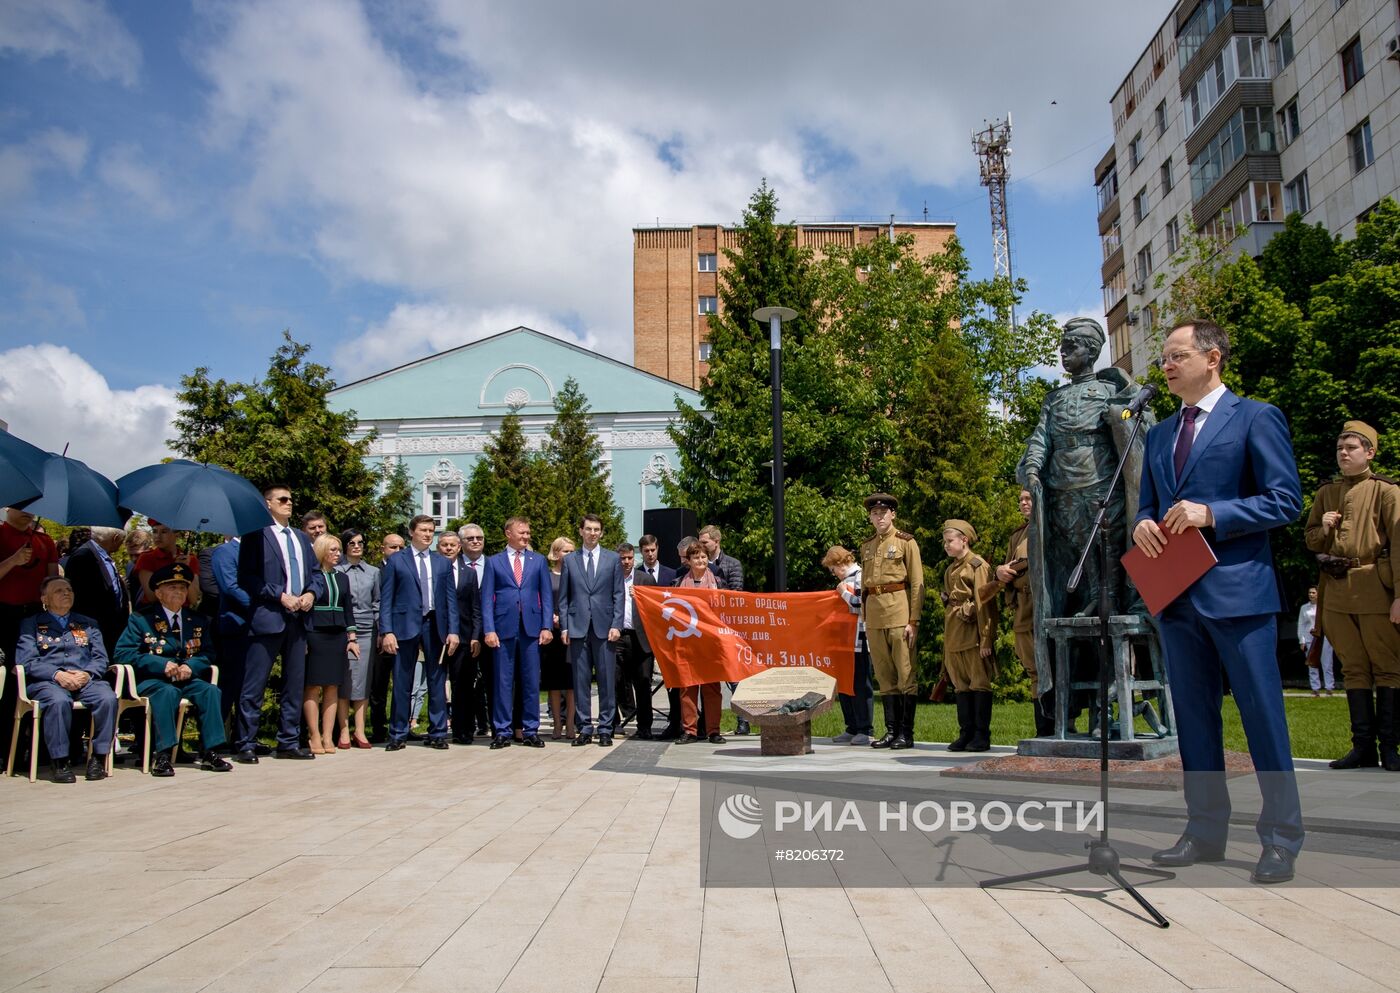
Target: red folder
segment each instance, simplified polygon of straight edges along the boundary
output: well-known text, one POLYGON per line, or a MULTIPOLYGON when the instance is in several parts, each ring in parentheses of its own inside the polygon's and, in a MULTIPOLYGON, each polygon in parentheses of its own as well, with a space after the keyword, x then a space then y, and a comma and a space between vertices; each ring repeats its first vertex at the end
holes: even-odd
POLYGON ((1139 546, 1133 548, 1121 558, 1122 564, 1138 590, 1145 604, 1153 615, 1159 614, 1216 564, 1217 558, 1199 529, 1191 527, 1179 534, 1170 534, 1163 530, 1167 543, 1159 557, 1149 559, 1139 546))

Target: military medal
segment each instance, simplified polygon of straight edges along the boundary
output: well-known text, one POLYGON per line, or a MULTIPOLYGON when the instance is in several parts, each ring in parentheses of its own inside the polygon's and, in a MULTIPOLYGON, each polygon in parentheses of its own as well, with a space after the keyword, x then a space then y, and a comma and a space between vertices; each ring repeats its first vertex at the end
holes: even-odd
POLYGON ((75 623, 70 625, 70 630, 73 636, 75 644, 79 647, 86 647, 89 641, 89 637, 85 628, 75 623))

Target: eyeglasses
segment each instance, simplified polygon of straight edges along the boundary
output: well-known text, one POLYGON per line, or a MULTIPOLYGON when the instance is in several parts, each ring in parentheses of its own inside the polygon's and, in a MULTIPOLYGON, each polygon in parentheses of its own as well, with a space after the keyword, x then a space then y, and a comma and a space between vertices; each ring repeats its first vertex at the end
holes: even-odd
POLYGON ((470 541, 484 541, 484 536, 468 536, 463 540, 470 541))
POLYGON ((1161 365, 1178 365, 1187 359, 1190 355, 1201 353, 1201 349, 1192 348, 1178 350, 1162 354, 1161 359, 1161 365))
POLYGON ((282 503, 290 504, 292 501, 292 497, 288 496, 281 496, 272 498, 273 502, 281 504, 282 503))
POLYGON ((355 538, 347 542, 348 546, 364 545, 364 539, 355 538))

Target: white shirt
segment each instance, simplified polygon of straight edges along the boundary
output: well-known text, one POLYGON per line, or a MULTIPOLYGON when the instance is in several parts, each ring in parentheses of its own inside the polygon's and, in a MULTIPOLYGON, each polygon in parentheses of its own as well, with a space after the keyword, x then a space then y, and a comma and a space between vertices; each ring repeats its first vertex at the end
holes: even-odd
POLYGON ((633 616, 632 612, 633 604, 633 576, 629 574, 624 577, 624 622, 623 626, 624 630, 631 630, 633 627, 633 616))
POLYGON ((1316 604, 1309 602, 1303 604, 1299 612, 1297 623, 1297 630, 1298 640, 1301 645, 1309 645, 1313 639, 1312 634, 1316 616, 1316 604))
POLYGON ((181 626, 178 612, 173 613, 167 609, 162 604, 162 611, 166 617, 168 625, 172 632, 179 629, 183 640, 183 631, 181 626))
POLYGON ((304 592, 307 579, 307 573, 300 543, 293 529, 286 525, 274 525, 270 528, 273 533, 274 543, 283 562, 284 578, 288 592, 295 596, 299 596, 304 592), (291 534, 291 544, 298 568, 298 574, 302 581, 302 589, 292 590, 290 564, 288 559, 287 534, 291 534))
MULTIPOLYGON (((1222 383, 1199 400, 1194 406, 1199 408, 1194 423, 1194 432, 1192 438, 1193 442, 1197 439, 1207 419, 1228 388, 1222 383)), ((1180 422, 1180 426, 1184 428, 1185 422, 1184 417, 1180 422)), ((1180 427, 1177 434, 1179 439, 1180 427)))

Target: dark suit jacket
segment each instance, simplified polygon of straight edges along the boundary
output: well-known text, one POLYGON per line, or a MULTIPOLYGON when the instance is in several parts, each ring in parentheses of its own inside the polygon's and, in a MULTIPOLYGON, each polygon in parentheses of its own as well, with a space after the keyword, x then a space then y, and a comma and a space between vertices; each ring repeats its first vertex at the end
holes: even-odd
POLYGON ((300 529, 290 528, 291 534, 302 550, 302 564, 301 589, 288 591, 282 555, 275 543, 283 538, 270 526, 242 536, 238 548, 237 585, 247 594, 250 604, 249 630, 252 635, 276 634, 283 631, 288 623, 307 625, 307 612, 289 612, 281 605, 280 596, 286 591, 297 597, 309 591, 318 598, 325 595, 324 579, 309 538, 300 529))
POLYGON ((565 556, 562 562, 558 601, 554 611, 559 614, 561 629, 567 631, 571 638, 585 638, 591 630, 595 637, 606 639, 610 629, 622 630, 625 609, 624 598, 625 583, 618 553, 600 547, 595 550, 595 571, 592 580, 586 574, 584 548, 565 556))
MULTIPOLYGON (((664 586, 674 586, 679 577, 678 571, 671 567, 665 565, 658 561, 656 568, 655 585, 664 586)), ((645 574, 643 565, 638 565, 635 571, 645 574)))
POLYGON ((251 602, 247 592, 238 585, 238 570, 239 542, 227 542, 214 548, 210 558, 210 569, 218 589, 218 630, 221 635, 235 635, 244 633, 247 629, 249 616, 251 612, 251 602))
POLYGON ((120 568, 115 568, 118 592, 114 592, 98 551, 89 541, 75 549, 68 557, 65 573, 75 593, 73 610, 97 621, 109 658, 126 625, 130 611, 128 593, 120 568))
MULTIPOLYGON (((646 631, 638 615, 635 594, 632 594, 632 612, 633 628, 638 638, 642 651, 648 653, 652 652, 646 631)), ((634 571, 632 576, 633 586, 648 586, 671 585, 664 583, 660 583, 638 566, 634 571)))
POLYGON ((522 623, 525 636, 537 639, 541 629, 551 629, 554 611, 552 586, 546 556, 526 549, 521 584, 516 584, 510 558, 510 550, 506 549, 489 557, 486 562, 482 587, 482 616, 484 633, 509 638, 516 638, 522 623))
POLYGON ((337 584, 338 610, 329 610, 329 589, 319 594, 315 605, 309 613, 308 628, 315 630, 332 630, 347 629, 355 626, 354 612, 348 575, 338 572, 329 577, 337 584))
POLYGON ((482 619, 480 591, 475 572, 467 563, 463 556, 456 561, 458 577, 456 588, 461 642, 465 644, 482 639, 482 619))
MULTIPOLYGON (((417 567, 417 551, 411 544, 403 550, 389 557, 381 566, 379 630, 381 634, 393 633, 398 641, 417 638, 422 635, 423 597, 417 567)), ((432 550, 428 553, 431 573, 434 631, 443 642, 449 634, 460 635, 457 593, 453 581, 451 565, 446 557, 432 550)))
POLYGON ((1283 610, 1267 531, 1294 522, 1302 508, 1301 488, 1286 420, 1277 407, 1240 397, 1227 390, 1204 422, 1178 480, 1174 467, 1174 450, 1180 416, 1177 412, 1150 430, 1147 439, 1136 522, 1149 518, 1160 522, 1174 502, 1185 500, 1209 505, 1215 525, 1202 531, 1219 562, 1184 594, 1201 615, 1216 619, 1276 613, 1283 610))
POLYGON ((716 576, 719 581, 720 588, 737 591, 743 591, 743 569, 741 563, 732 556, 726 554, 721 550, 719 556, 709 564, 710 569, 716 576))

